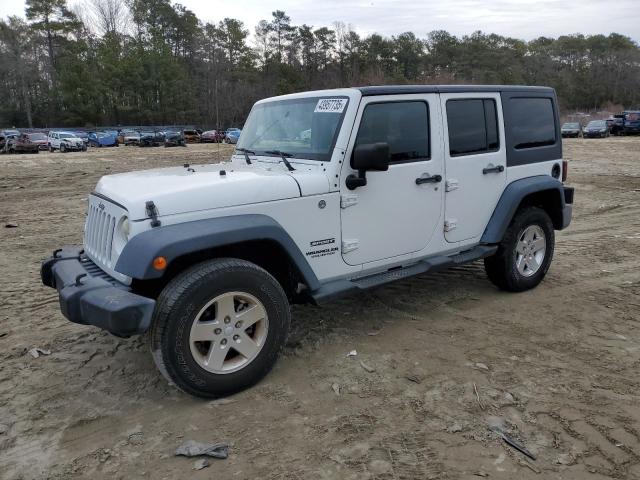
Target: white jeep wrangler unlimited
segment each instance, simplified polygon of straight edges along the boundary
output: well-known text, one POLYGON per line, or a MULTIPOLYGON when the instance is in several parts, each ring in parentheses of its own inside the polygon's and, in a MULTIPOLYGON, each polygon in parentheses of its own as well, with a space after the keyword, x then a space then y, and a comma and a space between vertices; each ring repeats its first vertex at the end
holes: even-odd
POLYGON ((225 396, 254 384, 270 370, 288 334, 291 302, 323 303, 340 296, 403 278, 483 258, 489 280, 506 291, 524 291, 542 282, 554 252, 554 231, 568 227, 572 215, 573 189, 563 185, 568 169, 563 160, 556 94, 552 88, 508 86, 384 86, 309 92, 261 100, 254 105, 229 163, 160 169, 104 176, 89 198, 83 246, 58 249, 42 264, 42 282, 58 290, 62 313, 72 322, 93 325, 124 337, 149 331, 150 350, 159 369, 168 380, 190 394, 205 397, 225 396))

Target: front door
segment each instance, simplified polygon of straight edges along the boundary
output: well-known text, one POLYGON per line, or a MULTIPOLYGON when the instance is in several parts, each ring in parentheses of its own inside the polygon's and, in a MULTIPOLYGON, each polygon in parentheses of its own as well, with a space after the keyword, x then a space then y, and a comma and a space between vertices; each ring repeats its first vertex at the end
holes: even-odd
POLYGON ((432 237, 437 226, 441 222, 443 190, 443 164, 441 122, 432 120, 440 117, 438 94, 364 97, 361 102, 342 171, 341 186, 341 206, 342 252, 345 262, 351 265, 358 265, 408 254, 423 249, 432 237), (346 176, 354 172, 349 163, 355 145, 386 142, 390 149, 390 163, 388 171, 366 173, 367 184, 350 191, 345 184, 346 176))
POLYGON ((504 136, 501 102, 499 93, 470 94, 441 94, 441 101, 444 123, 446 173, 445 196, 445 237, 448 242, 457 242, 471 239, 481 236, 496 206, 506 181, 506 152, 504 136))

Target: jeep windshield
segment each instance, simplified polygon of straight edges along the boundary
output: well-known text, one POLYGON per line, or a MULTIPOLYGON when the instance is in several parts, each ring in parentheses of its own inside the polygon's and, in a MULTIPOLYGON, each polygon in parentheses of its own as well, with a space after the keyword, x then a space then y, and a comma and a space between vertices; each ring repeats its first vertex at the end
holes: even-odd
POLYGON ((242 131, 237 148, 255 152, 257 155, 278 156, 274 152, 284 152, 291 158, 297 158, 324 161, 329 161, 348 103, 348 97, 307 97, 296 99, 266 102, 254 106, 242 131))

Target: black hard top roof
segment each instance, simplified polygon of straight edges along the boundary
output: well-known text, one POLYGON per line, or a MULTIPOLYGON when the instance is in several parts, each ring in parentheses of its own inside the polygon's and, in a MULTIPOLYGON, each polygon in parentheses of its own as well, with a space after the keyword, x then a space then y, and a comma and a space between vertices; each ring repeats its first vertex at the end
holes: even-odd
POLYGON ((375 86, 357 87, 361 92, 363 96, 406 94, 441 93, 457 93, 480 92, 500 92, 504 91, 521 92, 553 93, 554 89, 550 87, 511 85, 392 85, 388 86, 375 86))

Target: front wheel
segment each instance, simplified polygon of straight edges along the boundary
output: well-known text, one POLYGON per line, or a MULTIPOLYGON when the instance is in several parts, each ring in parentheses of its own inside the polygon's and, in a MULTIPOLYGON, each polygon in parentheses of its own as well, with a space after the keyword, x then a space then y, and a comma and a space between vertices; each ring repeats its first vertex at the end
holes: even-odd
POLYGON ((66 148, 64 144, 61 144, 60 147, 60 152, 64 153, 65 151, 66 153, 66 148))
POLYGON ((484 260, 486 273, 491 281, 500 288, 507 291, 518 292, 527 290, 536 287, 544 278, 549 268, 553 256, 555 239, 553 225, 549 216, 545 211, 537 207, 527 207, 518 212, 507 229, 496 254, 484 260))
POLYGON ((255 264, 240 259, 226 258, 207 261, 193 266, 172 280, 158 298, 149 338, 152 354, 157 367, 168 380, 187 393, 200 397, 211 398, 229 395, 254 385, 271 370, 287 337, 290 321, 290 312, 286 294, 273 276, 255 264))

